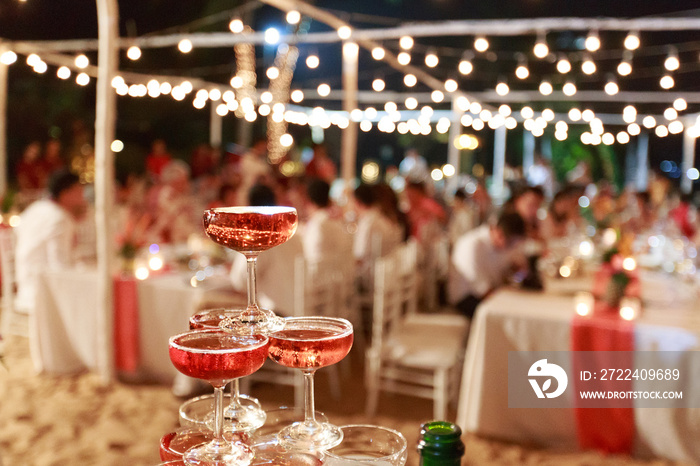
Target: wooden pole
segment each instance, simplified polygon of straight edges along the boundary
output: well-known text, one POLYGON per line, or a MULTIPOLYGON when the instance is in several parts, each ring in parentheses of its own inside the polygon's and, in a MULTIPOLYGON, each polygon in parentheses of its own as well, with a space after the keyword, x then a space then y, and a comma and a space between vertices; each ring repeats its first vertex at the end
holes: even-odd
POLYGON ((688 175, 688 170, 694 167, 695 161, 696 137, 688 127, 688 123, 686 123, 686 127, 683 133, 683 157, 681 167, 682 172, 681 175, 681 189, 683 193, 691 193, 692 191, 693 180, 688 175))
MULTIPOLYGON (((349 113, 357 107, 358 73, 358 60, 359 48, 357 44, 353 42, 348 42, 343 45, 342 63, 344 96, 343 103, 343 110, 349 113)), ((358 123, 351 120, 347 128, 342 130, 341 141, 341 176, 344 181, 346 189, 350 189, 351 183, 355 179, 357 152, 358 123)))
POLYGON ((210 116, 209 139, 209 144, 213 147, 220 147, 222 142, 222 118, 216 111, 217 106, 215 102, 210 102, 210 116))
POLYGON ((504 196, 505 192, 504 187, 505 165, 506 141, 506 130, 505 126, 501 126, 494 130, 494 153, 493 172, 492 185, 493 195, 496 201, 500 205, 505 201, 504 196))
POLYGON ((95 138, 95 215, 97 238, 97 265, 98 279, 97 284, 98 306, 97 314, 98 334, 98 370, 104 384, 108 384, 114 379, 113 306, 113 272, 114 254, 112 226, 114 179, 114 155, 111 149, 111 144, 115 137, 116 115, 116 95, 111 86, 111 81, 116 72, 118 60, 118 9, 116 0, 97 0, 98 28, 98 71, 96 103, 95 138))
MULTIPOLYGON (((7 108, 8 86, 8 65, 0 63, 0 196, 6 195, 8 185, 7 178, 8 166, 7 143, 7 108)), ((0 44, 0 56, 7 50, 6 45, 0 44)))

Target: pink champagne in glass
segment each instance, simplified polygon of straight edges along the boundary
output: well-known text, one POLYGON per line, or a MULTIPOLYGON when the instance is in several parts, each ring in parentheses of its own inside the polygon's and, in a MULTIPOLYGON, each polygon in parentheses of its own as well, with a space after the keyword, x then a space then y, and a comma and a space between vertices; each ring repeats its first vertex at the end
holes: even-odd
POLYGON ((246 311, 235 318, 227 319, 226 328, 236 333, 269 333, 281 328, 283 321, 270 310, 261 309, 257 303, 256 278, 256 263, 259 253, 283 243, 293 236, 297 228, 298 218, 296 209, 289 207, 267 206, 241 206, 210 209, 205 212, 203 217, 205 232, 214 242, 243 254, 247 261, 247 288, 248 302, 246 311))
POLYGON ((304 421, 295 423, 282 429, 278 435, 279 444, 286 448, 296 448, 315 451, 328 449, 339 444, 343 437, 342 430, 331 424, 318 422, 315 418, 314 393, 314 374, 317 369, 338 363, 349 353, 353 342, 353 328, 351 323, 345 319, 325 317, 291 317, 285 319, 285 325, 283 329, 270 335, 269 357, 280 365, 303 370, 305 389, 304 421))
POLYGON ((289 207, 267 206, 242 206, 238 207, 226 207, 207 210, 204 215, 205 232, 212 240, 221 245, 245 254, 254 254, 264 251, 287 241, 296 231, 298 219, 296 209, 289 207))
POLYGON ((261 335, 234 336, 224 330, 195 330, 171 337, 169 343, 169 352, 172 363, 179 371, 188 376, 206 380, 214 387, 215 397, 214 440, 202 446, 189 449, 183 457, 186 464, 209 465, 247 466, 253 458, 253 452, 247 445, 240 443, 231 443, 225 440, 223 434, 223 387, 230 381, 236 378, 248 375, 258 370, 267 358, 269 339, 261 335))
MULTIPOLYGON (((234 432, 249 432, 259 428, 265 423, 266 415, 258 400, 252 397, 240 394, 240 386, 239 379, 235 379, 231 384, 231 392, 230 403, 226 408, 224 414, 225 419, 232 422, 226 425, 227 431, 230 427, 234 432)), ((216 308, 200 310, 190 317, 189 324, 191 330, 204 329, 219 329, 221 322, 225 319, 236 319, 246 308, 216 308)))

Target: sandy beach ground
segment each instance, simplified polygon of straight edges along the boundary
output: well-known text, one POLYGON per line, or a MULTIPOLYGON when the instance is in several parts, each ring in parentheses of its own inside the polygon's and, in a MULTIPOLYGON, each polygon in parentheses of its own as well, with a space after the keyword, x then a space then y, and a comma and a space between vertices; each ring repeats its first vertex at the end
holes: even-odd
MULTIPOLYGON (((27 340, 20 337, 11 337, 5 340, 4 368, 0 368, 0 456, 3 466, 65 466, 70 465, 129 466, 154 465, 159 462, 158 446, 160 437, 178 426, 178 407, 184 401, 172 395, 169 386, 139 385, 117 382, 104 387, 96 375, 57 376, 37 375, 31 365, 27 340)), ((401 396, 381 395, 379 414, 370 420, 364 416, 364 391, 362 387, 361 354, 351 353, 351 361, 341 373, 342 395, 338 400, 330 396, 328 381, 322 370, 317 373, 317 409, 326 413, 330 421, 338 425, 353 423, 370 423, 394 428, 402 432, 408 440, 409 465, 418 466, 417 442, 421 423, 430 419, 432 410, 430 401, 401 396)), ((463 465, 567 465, 576 466, 615 465, 645 465, 668 466, 681 464, 662 460, 643 461, 620 457, 606 457, 594 452, 555 452, 509 444, 465 434, 466 453, 463 465)), ((258 398, 266 409, 293 405, 293 388, 254 382, 250 394, 258 398)))

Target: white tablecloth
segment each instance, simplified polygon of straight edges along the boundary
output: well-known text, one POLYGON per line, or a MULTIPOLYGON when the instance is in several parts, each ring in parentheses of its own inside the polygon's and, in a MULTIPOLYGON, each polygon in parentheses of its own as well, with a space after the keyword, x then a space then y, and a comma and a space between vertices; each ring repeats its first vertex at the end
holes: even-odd
MULTIPOLYGON (((35 313, 30 320, 30 342, 35 369, 39 372, 66 374, 96 369, 98 356, 96 311, 97 307, 97 275, 94 269, 76 269, 68 271, 42 273, 40 281, 35 313)), ((175 274, 162 274, 137 283, 139 314, 139 333, 140 354, 139 375, 146 379, 166 383, 171 382, 177 372, 170 361, 168 351, 168 340, 171 336, 188 330, 188 319, 194 313, 207 290, 228 281, 226 277, 207 279, 206 285, 195 288, 188 283, 191 275, 175 274)))
MULTIPOLYGON (((571 343, 570 334, 574 308, 572 292, 578 289, 589 289, 590 281, 573 280, 547 284, 545 293, 506 289, 496 292, 479 306, 472 324, 466 355, 458 411, 457 423, 466 431, 519 443, 536 444, 549 447, 576 449, 577 445, 574 408, 542 409, 508 408, 508 351, 569 351, 571 343)), ((635 351, 700 351, 700 305, 692 290, 668 277, 646 272, 642 277, 642 295, 646 311, 635 323, 635 351)), ((635 455, 643 457, 655 456, 700 463, 700 409, 674 409, 636 408, 635 413, 635 455)), ((694 368, 692 386, 700 386, 700 368, 694 368)), ((685 390, 684 396, 700 397, 700 391, 685 390)), ((568 406, 574 406, 570 390, 564 393, 568 406)))

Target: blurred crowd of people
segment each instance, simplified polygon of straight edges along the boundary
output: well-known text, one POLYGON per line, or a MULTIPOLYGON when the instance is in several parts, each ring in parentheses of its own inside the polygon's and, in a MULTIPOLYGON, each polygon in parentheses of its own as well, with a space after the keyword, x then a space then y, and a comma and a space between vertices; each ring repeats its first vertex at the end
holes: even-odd
MULTIPOLYGON (((155 140, 145 162, 145 174, 130 173, 117 180, 115 223, 118 245, 136 248, 153 243, 184 243, 193 235, 202 235, 202 212, 208 208, 237 205, 269 204, 296 206, 300 216, 298 240, 276 249, 286 260, 301 253, 311 262, 327 256, 341 254, 355 259, 359 277, 370 277, 374 259, 412 238, 420 245, 423 263, 440 262, 429 256, 442 254, 442 266, 424 273, 440 273, 438 280, 445 289, 440 302, 451 304, 470 316, 479 302, 516 272, 526 267, 523 250, 545 252, 549 241, 578 234, 592 234, 606 227, 616 227, 639 233, 662 227, 698 244, 698 219, 690 199, 675 192, 665 177, 651 177, 647 192, 617 191, 607 184, 566 184, 555 187, 543 161, 538 159, 536 176, 514 183, 505 202, 491 198, 483 181, 464 176, 457 184, 436 184, 429 176, 427 163, 414 149, 408 150, 395 175, 403 179, 403 184, 381 182, 336 188, 339 173, 324 144, 315 145, 303 176, 285 176, 267 159, 265 139, 256 140, 249 150, 239 156, 228 154, 222 157, 219 151, 204 144, 196 149, 188 163, 171 155, 164 140, 155 140)), ((20 190, 43 190, 66 172, 60 153, 60 143, 51 140, 43 150, 37 142, 29 145, 16 171, 20 190)), ((272 289, 279 286, 279 268, 273 270, 270 285, 266 285, 264 258, 259 273, 260 289, 274 307, 282 306, 280 295, 272 289)), ((233 285, 244 289, 244 272, 236 268, 233 285)), ((39 207, 30 207, 22 214, 23 222, 39 207)), ((50 202, 61 206, 53 187, 50 202)), ((371 286, 360 278, 358 287, 371 286)), ((75 212, 70 212, 73 219, 82 218, 75 212)))

